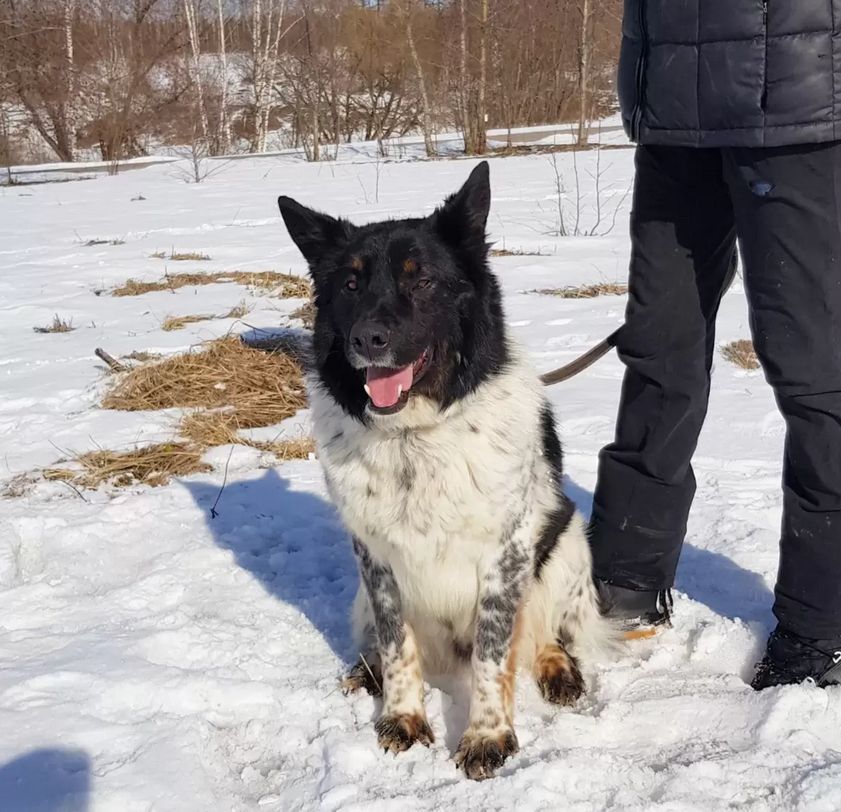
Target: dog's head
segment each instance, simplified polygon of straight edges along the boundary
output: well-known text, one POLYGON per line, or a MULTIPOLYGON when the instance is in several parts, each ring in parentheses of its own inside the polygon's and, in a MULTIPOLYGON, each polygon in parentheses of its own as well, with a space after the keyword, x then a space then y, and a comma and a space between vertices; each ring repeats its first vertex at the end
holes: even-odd
POLYGON ((487 265, 486 225, 490 203, 489 167, 485 161, 475 168, 462 188, 427 218, 383 221, 361 226, 311 210, 285 196, 277 200, 288 232, 307 261, 314 284, 316 308, 314 346, 319 374, 332 395, 348 412, 360 418, 397 413, 415 396, 424 396, 445 409, 503 366, 507 357, 499 288, 487 265))

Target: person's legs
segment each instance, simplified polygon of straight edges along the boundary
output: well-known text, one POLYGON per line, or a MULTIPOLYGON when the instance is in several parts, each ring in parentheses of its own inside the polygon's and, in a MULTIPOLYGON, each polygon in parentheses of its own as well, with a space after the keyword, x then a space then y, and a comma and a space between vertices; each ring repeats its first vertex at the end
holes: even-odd
POLYGON ((744 271, 754 343, 768 382, 772 386, 787 427, 783 481, 784 496, 780 562, 774 611, 782 629, 811 640, 841 640, 841 143, 826 145, 757 150, 745 149, 729 150, 724 153, 725 175, 730 186, 744 262, 744 271))
POLYGON ((632 248, 629 301, 617 348, 626 369, 614 442, 601 451, 590 531, 596 580, 628 590, 653 591, 671 588, 696 484, 690 463, 706 413, 714 339, 714 322, 719 302, 734 273, 735 228, 734 216, 719 151, 670 147, 639 147, 631 224, 632 248))

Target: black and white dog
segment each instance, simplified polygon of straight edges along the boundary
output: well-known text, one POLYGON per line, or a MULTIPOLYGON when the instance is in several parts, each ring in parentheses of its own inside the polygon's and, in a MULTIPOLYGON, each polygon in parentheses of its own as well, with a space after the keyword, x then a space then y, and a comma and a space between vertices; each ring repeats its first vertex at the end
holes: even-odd
POLYGON ((361 580, 352 618, 362 658, 344 682, 349 690, 364 687, 383 694, 383 712, 375 727, 382 747, 395 753, 434 739, 424 711, 423 673, 443 673, 468 663, 473 671, 469 723, 454 759, 471 779, 489 778, 518 747, 513 727, 514 681, 518 666, 531 671, 546 701, 572 704, 585 690, 577 659, 609 649, 616 636, 600 613, 591 575, 591 558, 583 521, 562 489, 562 454, 552 414, 537 375, 507 336, 499 286, 487 263, 486 223, 490 207, 489 164, 478 164, 463 187, 428 218, 381 222, 359 226, 315 212, 284 196, 278 202, 288 231, 308 262, 315 288, 314 367, 308 384, 317 449, 330 493, 353 539, 361 580))

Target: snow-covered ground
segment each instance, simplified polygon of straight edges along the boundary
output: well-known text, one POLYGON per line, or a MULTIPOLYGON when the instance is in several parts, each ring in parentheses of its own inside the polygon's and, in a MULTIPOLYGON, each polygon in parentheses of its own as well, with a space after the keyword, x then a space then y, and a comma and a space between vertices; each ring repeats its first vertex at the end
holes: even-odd
MULTIPOLYGON (((356 140, 322 147, 322 155, 341 163, 427 160, 423 136, 418 133, 384 139, 380 142, 356 140)), ((57 162, 0 167, 0 183, 5 183, 8 174, 15 181, 23 184, 90 179, 102 174, 113 174, 115 167, 112 162, 97 160, 79 160, 72 163, 57 162)), ((577 124, 562 124, 487 130, 488 148, 539 146, 571 145, 577 143, 577 124)), ((269 133, 269 148, 265 153, 249 154, 244 143, 241 150, 224 156, 198 158, 203 172, 218 172, 218 167, 233 161, 274 160, 278 159, 307 161, 304 149, 279 146, 285 135, 281 130, 269 133)), ((119 172, 142 169, 152 165, 169 163, 191 157, 191 149, 187 144, 174 148, 153 144, 150 155, 118 161, 119 172)), ((627 143, 619 114, 592 123, 588 137, 591 144, 622 145, 627 143)), ((463 153, 463 136, 456 131, 437 133, 434 139, 438 156, 454 157, 463 153)), ((195 173, 193 168, 185 164, 177 171, 180 178, 191 180, 195 173)))
MULTIPOLYGON (((590 674, 590 693, 576 708, 559 711, 544 705, 528 678, 517 687, 517 726, 522 750, 493 781, 475 785, 462 777, 450 761, 467 713, 463 685, 429 687, 428 706, 438 743, 394 758, 378 752, 372 728, 378 705, 366 696, 344 698, 336 681, 353 655, 346 616, 357 578, 349 546, 327 498, 317 461, 272 465, 258 450, 234 447, 216 519, 209 516, 231 448, 209 452, 214 471, 161 486, 74 492, 60 483, 43 482, 21 497, 0 500, 0 810, 197 811, 234 810, 786 810, 833 811, 841 807, 841 690, 793 687, 754 694, 745 683, 769 629, 780 515, 779 470, 784 427, 760 373, 745 373, 718 357, 709 418, 696 457, 699 489, 679 574, 675 628, 590 674)), ((227 283, 119 299, 101 293, 131 277, 152 280, 172 270, 305 270, 275 211, 280 193, 358 220, 427 212, 466 178, 473 161, 301 163, 292 157, 237 161, 199 185, 186 185, 168 165, 84 182, 0 188, 0 479, 42 467, 69 453, 155 442, 173 436, 177 414, 105 412, 97 406, 108 380, 92 350, 173 352, 246 325, 219 319, 164 333, 165 316, 224 312, 244 298, 255 308, 243 321, 255 328, 277 328, 300 303, 260 297, 227 283), (149 255, 170 250, 208 253, 210 261, 171 263, 149 255), (73 333, 35 334, 56 315, 73 321, 73 333), (121 244, 84 245, 90 240, 117 240, 121 244)), ((606 236, 557 238, 556 170, 547 156, 491 160, 494 201, 489 226, 497 247, 537 254, 493 259, 505 291, 510 328, 542 371, 570 360, 622 322, 624 298, 566 300, 535 294, 534 289, 626 278, 632 151, 612 149, 600 156, 605 223, 621 203, 615 230, 606 236)), ((620 363, 611 355, 589 371, 551 390, 566 448, 570 492, 588 512, 598 450, 611 439, 621 377, 620 363)), ((719 341, 748 337, 744 291, 738 281, 722 302, 719 341)), ((592 227, 595 152, 577 156, 585 227, 592 227)), ((574 182, 572 155, 557 160, 568 189, 574 182)))

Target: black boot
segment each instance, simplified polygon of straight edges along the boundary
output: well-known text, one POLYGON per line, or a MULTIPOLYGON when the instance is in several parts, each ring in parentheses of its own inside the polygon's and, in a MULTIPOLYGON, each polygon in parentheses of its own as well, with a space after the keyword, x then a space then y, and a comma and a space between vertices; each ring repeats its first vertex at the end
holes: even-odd
POLYGON ((757 691, 773 686, 793 684, 809 681, 820 687, 841 684, 841 638, 832 640, 809 639, 801 637, 778 626, 770 636, 767 644, 765 656, 757 666, 755 675, 751 685, 757 691))
POLYGON ((621 621, 624 628, 630 632, 652 630, 656 627, 670 627, 671 612, 673 604, 671 591, 666 589, 662 590, 640 591, 619 586, 596 578, 595 582, 600 601, 602 614, 621 621))

